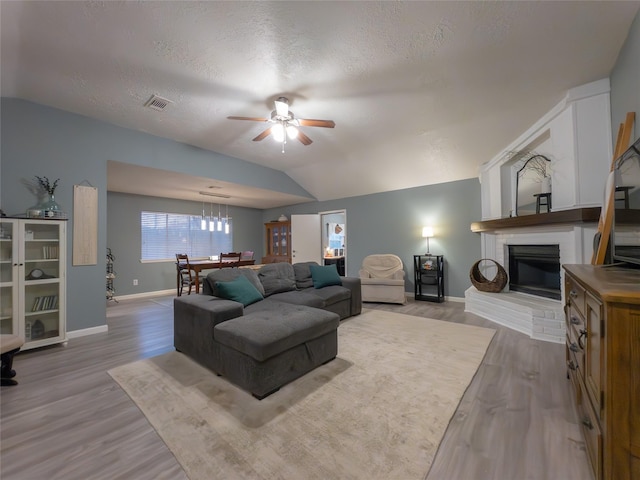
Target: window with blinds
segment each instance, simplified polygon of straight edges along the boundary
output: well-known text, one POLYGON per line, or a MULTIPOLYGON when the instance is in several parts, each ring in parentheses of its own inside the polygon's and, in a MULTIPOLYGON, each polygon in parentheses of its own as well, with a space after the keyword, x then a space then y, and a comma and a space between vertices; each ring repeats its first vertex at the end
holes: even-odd
POLYGON ((232 230, 227 235, 224 230, 217 231, 201 230, 201 216, 157 212, 150 212, 142 211, 141 216, 141 260, 175 260, 176 253, 185 253, 192 257, 208 257, 233 250, 232 230))

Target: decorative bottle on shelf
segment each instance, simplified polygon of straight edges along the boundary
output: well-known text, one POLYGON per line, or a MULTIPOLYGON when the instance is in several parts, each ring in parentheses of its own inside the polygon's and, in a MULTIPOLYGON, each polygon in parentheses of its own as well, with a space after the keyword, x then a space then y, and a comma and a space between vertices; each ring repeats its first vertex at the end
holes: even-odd
POLYGON ((39 206, 40 210, 42 211, 45 218, 52 218, 56 217, 60 214, 61 210, 60 206, 55 200, 54 194, 48 194, 48 198, 39 206))
POLYGON ((29 208, 27 211, 27 217, 34 218, 59 218, 64 216, 59 205, 55 200, 54 194, 60 179, 56 179, 53 183, 49 181, 48 177, 35 176, 41 194, 46 194, 46 199, 34 207, 29 208))

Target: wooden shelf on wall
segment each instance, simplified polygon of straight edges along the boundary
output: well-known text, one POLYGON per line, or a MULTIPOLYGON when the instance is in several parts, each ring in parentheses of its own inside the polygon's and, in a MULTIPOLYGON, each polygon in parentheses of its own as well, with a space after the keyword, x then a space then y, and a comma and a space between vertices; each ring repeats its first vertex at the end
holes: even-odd
POLYGON ((505 229, 560 224, 595 223, 599 221, 601 207, 589 207, 553 212, 528 215, 499 219, 476 222, 471 224, 471 231, 476 233, 493 231, 505 229))

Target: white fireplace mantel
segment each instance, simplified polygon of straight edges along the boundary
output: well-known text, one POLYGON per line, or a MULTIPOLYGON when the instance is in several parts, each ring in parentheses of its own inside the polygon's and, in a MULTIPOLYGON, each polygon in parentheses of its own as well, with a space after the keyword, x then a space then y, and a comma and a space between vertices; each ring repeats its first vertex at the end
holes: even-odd
MULTIPOLYGON (((560 264, 589 263, 593 250, 593 238, 597 231, 597 220, 591 215, 586 221, 582 218, 571 218, 574 212, 585 212, 601 206, 612 155, 609 89, 609 80, 605 79, 570 90, 562 101, 501 153, 482 166, 480 173, 482 210, 482 221, 471 227, 481 235, 482 258, 492 259, 508 267, 508 245, 560 245, 560 264), (552 210, 550 214, 541 214, 516 219, 509 218, 515 210, 515 180, 509 152, 533 151, 552 159, 552 210)), ((562 301, 515 292, 486 293, 471 287, 465 293, 465 310, 524 333, 534 338, 560 343, 565 341, 562 301)), ((492 278, 491 269, 484 276, 492 278)), ((564 272, 561 268, 561 283, 564 272)))

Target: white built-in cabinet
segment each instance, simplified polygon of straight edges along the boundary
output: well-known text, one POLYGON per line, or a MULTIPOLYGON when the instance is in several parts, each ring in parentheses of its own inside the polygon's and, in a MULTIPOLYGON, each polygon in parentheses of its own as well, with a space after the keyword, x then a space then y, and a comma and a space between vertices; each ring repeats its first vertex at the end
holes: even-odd
POLYGON ((613 153, 610 102, 610 82, 608 78, 570 89, 563 100, 555 106, 518 138, 492 159, 482 165, 480 169, 482 220, 506 218, 515 214, 515 200, 517 195, 516 174, 522 164, 515 160, 517 152, 532 152, 544 155, 551 160, 551 177, 552 211, 558 211, 601 206, 606 182, 610 169, 613 153))
POLYGON ((0 218, 0 333, 18 335, 24 339, 24 350, 67 341, 66 332, 66 221, 56 220, 5 218, 0 218))

